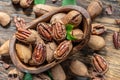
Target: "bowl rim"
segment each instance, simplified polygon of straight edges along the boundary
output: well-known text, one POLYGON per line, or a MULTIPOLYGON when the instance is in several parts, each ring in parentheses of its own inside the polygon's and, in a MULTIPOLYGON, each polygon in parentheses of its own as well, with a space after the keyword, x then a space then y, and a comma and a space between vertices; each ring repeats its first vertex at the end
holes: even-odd
MULTIPOLYGON (((86 23, 87 28, 84 34, 85 37, 84 38, 81 42, 81 43, 74 47, 72 51, 71 52, 72 54, 79 50, 84 46, 85 46, 85 45, 88 41, 90 37, 91 29, 91 19, 88 12, 87 13, 86 9, 83 8, 79 6, 68 5, 70 6, 65 6, 61 7, 58 9, 54 11, 49 12, 38 18, 32 21, 36 22, 33 24, 32 22, 28 23, 26 29, 30 28, 34 28, 35 26, 33 25, 36 25, 39 21, 43 21, 50 17, 51 16, 57 13, 62 12, 66 10, 71 11, 69 10, 74 10, 78 11, 85 17, 86 23)), ((43 72, 51 68, 57 64, 58 64, 65 60, 67 58, 58 61, 54 61, 50 63, 45 65, 46 66, 33 67, 29 67, 25 65, 21 62, 17 56, 15 48, 15 44, 16 40, 17 40, 15 36, 13 36, 10 40, 10 45, 9 43, 10 49, 9 47, 10 55, 11 59, 14 65, 20 70, 24 72, 36 74, 43 72)))

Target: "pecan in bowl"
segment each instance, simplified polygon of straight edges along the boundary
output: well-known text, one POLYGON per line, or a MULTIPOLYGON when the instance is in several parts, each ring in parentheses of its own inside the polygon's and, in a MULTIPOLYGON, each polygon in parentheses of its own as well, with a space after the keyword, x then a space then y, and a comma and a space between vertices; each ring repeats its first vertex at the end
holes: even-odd
POLYGON ((49 24, 45 23, 41 22, 43 23, 39 23, 37 26, 37 30, 41 37, 42 38, 47 41, 51 41, 52 39, 52 34, 51 36, 52 32, 52 28, 49 24))
MULTIPOLYGON (((90 37, 91 27, 91 20, 89 15, 87 11, 83 8, 79 6, 65 6, 50 12, 30 22, 25 24, 25 28, 18 28, 18 30, 13 38, 11 38, 10 43, 10 49, 9 47, 10 52, 10 56, 14 65, 19 69, 24 72, 28 72, 30 73, 37 74, 45 71, 51 68, 60 63, 66 59, 70 56, 74 54, 84 47, 87 43, 90 37), (81 36, 81 37, 77 36, 80 34, 78 33, 76 33, 72 35, 79 39, 80 39, 80 41, 76 43, 77 42, 73 42, 66 37, 67 35, 66 25, 60 21, 59 23, 59 19, 57 22, 51 24, 51 26, 45 23, 50 23, 51 18, 56 14, 61 13, 69 14, 69 12, 74 11, 72 10, 77 11, 78 17, 73 20, 72 22, 79 20, 79 14, 82 15, 82 21, 77 21, 76 25, 74 29, 78 29, 83 30, 80 32, 81 36), (15 45, 16 43, 31 44, 33 49, 32 52, 31 59, 26 64, 22 63, 17 55, 16 48, 15 50, 15 45), (47 46, 48 43, 52 43, 50 42, 55 42, 55 49, 52 48, 54 47, 47 46), (49 47, 53 53, 54 54, 51 54, 49 59, 49 55, 48 56, 49 50, 46 48, 49 47), (51 59, 52 56, 53 59, 51 59), (82 39, 80 38, 82 37, 82 39), (47 60, 51 60, 49 61, 47 60), (74 44, 75 43, 77 44, 74 44)), ((70 21, 67 22, 67 24, 71 23, 71 17, 70 21)), ((71 31, 73 30, 69 30, 69 32, 71 31)))

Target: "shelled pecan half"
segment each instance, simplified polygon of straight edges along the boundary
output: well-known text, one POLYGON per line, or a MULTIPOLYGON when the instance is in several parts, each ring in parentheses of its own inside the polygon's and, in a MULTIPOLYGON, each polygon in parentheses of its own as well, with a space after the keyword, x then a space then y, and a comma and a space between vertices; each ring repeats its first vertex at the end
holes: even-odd
POLYGON ((98 72, 102 74, 105 74, 106 73, 108 69, 108 65, 105 59, 101 56, 97 54, 94 54, 92 62, 93 64, 93 66, 96 72, 98 72))
POLYGON ((55 59, 62 59, 68 56, 68 55, 72 49, 73 45, 72 47, 72 42, 70 41, 64 40, 66 41, 61 42, 58 46, 54 52, 54 55, 55 59))
POLYGON ((98 35, 103 34, 106 30, 104 26, 105 25, 99 24, 92 24, 92 34, 94 35, 98 35))
POLYGON ((46 46, 45 45, 41 43, 42 44, 37 44, 35 47, 34 51, 32 55, 32 58, 34 65, 39 65, 43 63, 44 63, 46 56, 46 46))
POLYGON ((51 41, 52 39, 52 34, 51 36, 52 30, 52 28, 49 24, 42 22, 37 25, 37 30, 40 35, 40 37, 47 41, 51 41))
POLYGON ((54 23, 56 24, 52 24, 52 35, 53 39, 57 41, 61 41, 65 39, 66 35, 66 31, 65 27, 62 23, 58 22, 54 23))
POLYGON ((38 33, 34 30, 30 29, 26 30, 26 29, 19 28, 17 32, 15 34, 17 39, 22 42, 27 43, 35 43, 37 38, 38 33))
POLYGON ((120 48, 120 32, 114 32, 113 36, 113 40, 114 46, 117 50, 118 49, 120 48))

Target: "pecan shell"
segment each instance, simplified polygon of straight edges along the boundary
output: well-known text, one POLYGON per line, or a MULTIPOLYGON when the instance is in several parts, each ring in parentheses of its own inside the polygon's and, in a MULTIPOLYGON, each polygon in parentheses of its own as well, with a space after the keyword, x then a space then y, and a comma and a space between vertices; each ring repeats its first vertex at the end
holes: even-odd
POLYGON ((53 39, 57 41, 61 41, 65 39, 66 37, 66 31, 65 27, 62 23, 58 22, 52 25, 52 35, 53 39))
POLYGON ((94 54, 92 62, 93 64, 94 69, 98 72, 102 74, 105 74, 106 73, 108 69, 108 65, 105 59, 101 56, 97 54, 94 54))
POLYGON ((71 24, 75 26, 73 27, 76 27, 81 23, 82 19, 82 15, 77 11, 73 11, 75 10, 71 11, 65 16, 61 19, 64 24, 66 25, 67 24, 71 24))
POLYGON ((41 38, 47 41, 51 41, 52 39, 52 34, 51 36, 52 31, 52 27, 46 23, 39 23, 37 27, 37 30, 40 35, 41 38))
POLYGON ((33 1, 34 0, 21 0, 20 3, 20 5, 24 8, 26 8, 30 6, 33 1))
POLYGON ((54 58, 57 59, 62 59, 68 56, 68 55, 72 49, 73 45, 72 47, 72 42, 70 41, 64 40, 66 41, 61 42, 58 46, 54 52, 54 58))
POLYGON ((17 32, 15 34, 17 39, 22 42, 27 43, 35 43, 36 42, 38 33, 34 30, 28 29, 28 30, 20 28, 19 28, 17 32))
POLYGON ((32 59, 35 65, 40 65, 40 64, 44 63, 46 56, 46 46, 42 44, 37 44, 32 55, 32 59))
POLYGON ((120 33, 118 32, 114 32, 113 37, 114 48, 115 47, 117 50, 120 46, 120 33))

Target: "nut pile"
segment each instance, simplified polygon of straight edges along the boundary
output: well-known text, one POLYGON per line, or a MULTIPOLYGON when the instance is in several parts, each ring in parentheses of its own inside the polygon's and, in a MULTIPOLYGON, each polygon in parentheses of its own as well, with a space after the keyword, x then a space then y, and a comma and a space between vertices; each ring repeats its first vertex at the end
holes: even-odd
POLYGON ((38 23, 38 24, 35 30, 33 29, 25 29, 26 25, 24 19, 23 19, 19 17, 15 17, 14 20, 15 23, 17 28, 17 33, 16 31, 15 35, 17 39, 18 40, 16 44, 16 48, 17 54, 20 60, 26 65, 32 66, 36 66, 36 67, 50 63, 54 61, 65 59, 70 53, 76 42, 80 42, 83 38, 83 32, 81 27, 80 26, 81 20, 82 22, 82 17, 81 13, 80 13, 76 11, 72 10, 67 13, 58 13, 52 16, 50 22, 42 22, 38 23), (73 29, 70 34, 72 36, 76 39, 74 40, 69 40, 66 38, 67 34, 66 25, 69 24, 70 24, 74 26, 73 29))

